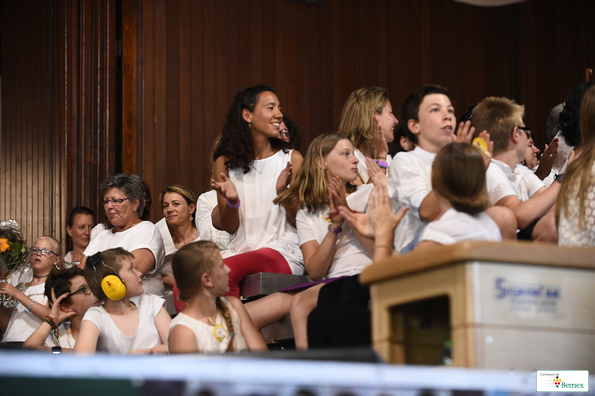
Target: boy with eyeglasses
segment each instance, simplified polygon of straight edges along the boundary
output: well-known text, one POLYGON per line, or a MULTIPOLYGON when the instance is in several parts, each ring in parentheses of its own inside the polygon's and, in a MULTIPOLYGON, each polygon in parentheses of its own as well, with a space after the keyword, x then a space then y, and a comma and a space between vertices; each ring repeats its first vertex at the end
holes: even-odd
POLYGON ((519 230, 517 234, 518 239, 557 242, 557 231, 555 221, 555 204, 561 185, 559 177, 550 187, 546 188, 544 183, 529 169, 518 164, 524 159, 528 141, 531 137, 531 130, 523 124, 524 107, 507 98, 489 97, 482 100, 473 111, 472 122, 476 130, 487 130, 494 145, 492 161, 486 173, 486 180, 488 192, 492 205, 508 207, 513 211, 517 220, 519 230))
POLYGON ((50 350, 54 353, 60 353, 64 351, 71 351, 74 347, 80 328, 83 317, 89 308, 100 303, 92 293, 84 277, 84 271, 76 267, 51 272, 46 282, 44 293, 50 303, 51 308, 49 316, 23 344, 23 348, 32 348, 42 350, 50 350), (55 325, 58 330, 54 330, 55 325))

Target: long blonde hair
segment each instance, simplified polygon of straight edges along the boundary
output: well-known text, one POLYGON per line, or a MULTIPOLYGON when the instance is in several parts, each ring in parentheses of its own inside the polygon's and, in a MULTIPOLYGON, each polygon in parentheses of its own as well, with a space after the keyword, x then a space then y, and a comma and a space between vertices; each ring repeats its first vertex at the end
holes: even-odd
POLYGON ((389 95, 386 89, 378 87, 367 87, 358 89, 350 95, 345 103, 341 114, 338 132, 347 136, 354 146, 362 152, 365 156, 371 157, 375 157, 375 149, 373 124, 375 112, 381 114, 389 99, 389 95))
MULTIPOLYGON (((219 252, 218 246, 213 241, 198 241, 187 245, 183 247, 173 256, 172 263, 172 267, 176 284, 179 290, 178 299, 183 302, 187 301, 199 293, 202 286, 202 278, 203 274, 211 274, 213 271, 217 262, 216 259, 219 252)), ((230 312, 226 304, 223 303, 220 297, 216 297, 216 308, 224 318, 229 334, 233 334, 234 330, 230 312)), ((231 339, 229 351, 233 349, 233 339, 231 339)))
MULTIPOLYGON (((300 206, 305 205, 308 211, 313 212, 329 204, 328 188, 329 184, 325 172, 322 166, 324 159, 335 147, 339 141, 348 139, 345 135, 334 133, 321 135, 317 137, 310 143, 303 162, 301 166, 293 178, 289 188, 279 195, 274 201, 275 204, 291 206, 297 204, 300 206)), ((347 192, 351 192, 355 191, 356 187, 348 184, 347 188, 347 192)))
POLYGON ((585 224, 585 203, 588 190, 590 186, 591 170, 595 162, 595 86, 593 86, 584 95, 581 105, 580 127, 582 152, 568 167, 565 173, 562 185, 557 201, 557 220, 562 210, 567 217, 569 213, 568 204, 572 197, 578 200, 579 206, 579 227, 584 230, 585 224), (575 188, 578 183, 578 195, 575 188))

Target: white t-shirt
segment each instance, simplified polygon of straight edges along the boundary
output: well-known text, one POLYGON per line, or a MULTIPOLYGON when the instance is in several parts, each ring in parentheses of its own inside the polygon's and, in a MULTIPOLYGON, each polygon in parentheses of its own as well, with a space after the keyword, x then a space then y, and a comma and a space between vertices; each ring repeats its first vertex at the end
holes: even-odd
POLYGON ((420 241, 432 241, 444 245, 448 245, 467 240, 475 240, 498 241, 502 241, 500 230, 498 226, 492 218, 484 212, 475 215, 471 215, 451 208, 444 213, 438 220, 431 222, 425 227, 420 236, 420 241))
POLYGON ((97 344, 97 352, 105 352, 111 354, 127 354, 134 349, 143 349, 152 348, 162 344, 159 333, 155 324, 155 319, 161 308, 164 304, 165 300, 154 295, 146 293, 138 297, 131 298, 131 300, 136 306, 138 310, 139 324, 133 336, 125 336, 116 325, 107 311, 102 306, 89 308, 83 318, 83 322, 88 320, 95 324, 99 330, 99 338, 97 344))
MULTIPOLYGON (((42 321, 29 312, 29 306, 25 306, 18 301, 10 317, 10 319, 1 342, 25 342, 33 332, 41 325, 42 321)), ((47 298, 44 294, 45 287, 45 283, 27 287, 22 291, 25 295, 31 298, 35 302, 45 306, 47 302, 47 298)), ((9 283, 16 287, 17 283, 14 277, 9 279, 9 283)), ((49 341, 46 338, 46 343, 49 341)))
POLYGON ((521 202, 526 201, 545 185, 531 170, 524 166, 517 164, 513 172, 508 165, 501 161, 492 159, 487 171, 486 172, 486 184, 491 203, 494 205, 503 198, 513 195, 517 196, 521 202))
MULTIPOLYGON (((162 267, 161 274, 168 276, 173 276, 173 271, 171 265, 173 257, 178 250, 175 246, 173 239, 169 231, 165 218, 164 218, 155 224, 155 225, 161 234, 163 241, 164 241, 165 251, 164 263, 162 267)), ((197 230, 195 238, 189 243, 195 242, 201 239, 197 230)))
MULTIPOLYGON (((202 322, 180 312, 172 321, 169 328, 169 335, 176 326, 182 325, 192 330, 196 338, 199 352, 208 353, 213 353, 217 352, 222 353, 226 352, 230 340, 229 333, 225 320, 221 313, 218 311, 214 326, 202 322), (226 335, 221 342, 215 336, 215 325, 220 325, 226 330, 226 335)), ((241 330, 241 322, 239 317, 229 302, 224 298, 220 298, 230 311, 234 334, 233 341, 233 351, 237 352, 249 350, 241 330)))
POLYGON ((423 200, 432 190, 431 176, 432 166, 436 153, 431 153, 418 146, 413 151, 397 153, 390 168, 389 177, 387 186, 393 210, 396 212, 409 205, 410 209, 405 215, 399 224, 395 232, 395 238, 394 243, 397 250, 401 249, 409 243, 423 228, 427 223, 422 220, 419 216, 419 208, 423 200))
MULTIPOLYGON (((358 172, 364 183, 364 184, 368 183, 369 179, 369 175, 367 170, 367 166, 365 162, 366 156, 357 148, 353 150, 355 156, 359 161, 357 165, 358 169, 358 172)), ((390 154, 387 154, 387 158, 386 161, 390 167, 392 163, 392 158, 390 154)))
POLYGON ((143 279, 143 286, 145 293, 149 293, 161 296, 164 291, 164 286, 160 275, 164 260, 165 249, 161 234, 154 224, 148 221, 144 221, 129 229, 121 232, 114 233, 112 229, 101 231, 96 237, 92 239, 84 253, 86 258, 98 252, 114 248, 121 247, 130 252, 140 249, 149 249, 153 254, 155 258, 155 263, 151 270, 147 273, 143 279))
MULTIPOLYGON (((371 264, 372 260, 359 241, 353 233, 348 224, 345 222, 341 227, 342 231, 337 238, 335 252, 325 278, 333 278, 344 276, 356 275, 362 272, 364 268, 371 264)), ((311 213, 305 208, 299 210, 296 217, 297 229, 300 246, 309 241, 314 240, 320 245, 328 233, 328 228, 329 224, 323 217, 325 209, 317 210, 311 213)), ((373 189, 373 185, 362 185, 357 191, 353 193, 347 198, 347 202, 351 210, 363 212, 365 211, 369 195, 373 189)))
POLYGON ((303 274, 304 270, 302 254, 299 247, 296 229, 287 219, 286 210, 281 206, 273 204, 273 200, 277 197, 276 186, 277 180, 280 174, 291 160, 292 150, 286 153, 280 150, 275 154, 263 160, 254 160, 249 172, 244 174, 242 168, 236 168, 229 171, 229 177, 236 187, 241 203, 239 210, 239 226, 231 243, 228 250, 222 252, 223 258, 262 248, 270 248, 279 252, 286 260, 291 269, 293 274, 303 274))

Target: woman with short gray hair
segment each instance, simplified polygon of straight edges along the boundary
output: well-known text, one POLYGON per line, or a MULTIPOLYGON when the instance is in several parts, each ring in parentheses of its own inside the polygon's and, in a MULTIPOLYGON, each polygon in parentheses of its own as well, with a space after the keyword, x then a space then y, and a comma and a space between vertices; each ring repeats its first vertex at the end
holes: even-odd
POLYGON ((144 292, 162 296, 165 289, 160 275, 165 253, 163 241, 160 233, 153 223, 141 219, 145 205, 143 180, 137 175, 115 174, 102 182, 100 189, 106 215, 113 228, 100 232, 92 239, 84 253, 84 258, 81 264, 83 268, 87 257, 104 250, 121 247, 129 251, 134 255, 133 264, 135 269, 142 273, 144 292))

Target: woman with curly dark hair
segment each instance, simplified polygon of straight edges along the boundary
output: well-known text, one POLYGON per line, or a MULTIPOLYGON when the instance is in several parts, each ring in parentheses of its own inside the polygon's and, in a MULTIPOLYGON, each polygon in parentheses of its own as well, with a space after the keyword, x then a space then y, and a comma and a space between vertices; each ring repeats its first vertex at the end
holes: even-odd
POLYGON ((288 143, 279 138, 283 116, 278 98, 270 87, 260 85, 237 92, 232 101, 223 128, 220 142, 214 153, 214 178, 210 184, 218 193, 218 206, 212 211, 213 226, 236 236, 227 249, 221 253, 231 271, 229 276, 230 294, 239 298, 239 282, 251 273, 266 272, 302 274, 304 267, 295 227, 287 221, 288 215, 294 223, 297 207, 282 207, 273 204, 273 200, 288 187, 292 174, 301 166, 303 156, 288 143))

